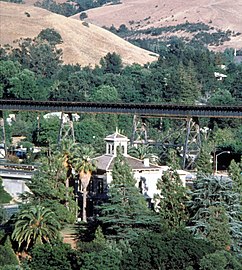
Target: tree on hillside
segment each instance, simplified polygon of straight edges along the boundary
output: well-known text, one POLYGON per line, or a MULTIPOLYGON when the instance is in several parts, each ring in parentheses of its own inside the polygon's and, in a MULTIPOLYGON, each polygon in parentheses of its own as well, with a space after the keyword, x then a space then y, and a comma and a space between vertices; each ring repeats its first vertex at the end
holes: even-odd
POLYGON ((113 179, 110 185, 109 194, 108 192, 109 199, 107 203, 105 203, 99 207, 100 213, 98 219, 101 223, 105 234, 108 238, 121 239, 130 239, 137 236, 144 230, 158 227, 158 218, 148 209, 147 204, 143 196, 135 185, 136 183, 130 167, 122 154, 119 152, 115 158, 112 173, 112 177, 113 179))
POLYGON ((14 230, 12 234, 12 239, 18 242, 18 247, 27 250, 32 246, 36 244, 40 244, 51 241, 55 239, 58 239, 59 235, 60 224, 57 220, 56 216, 51 210, 40 205, 34 205, 27 208, 21 210, 17 217, 17 220, 15 224, 14 230))
POLYGON ((195 70, 194 72, 194 68, 191 64, 186 70, 184 66, 180 64, 178 68, 178 79, 179 85, 178 83, 179 93, 178 100, 180 103, 191 104, 195 104, 195 103, 199 98, 201 94, 200 89, 201 88, 197 80, 195 70))
POLYGON ((51 118, 45 119, 41 117, 39 127, 37 125, 35 132, 35 134, 33 142, 37 144, 38 145, 45 146, 49 146, 57 143, 59 131, 60 121, 58 117, 56 116, 52 116, 51 118))
POLYGON ((116 53, 115 52, 111 53, 110 52, 100 60, 100 63, 105 73, 112 73, 116 74, 120 73, 123 66, 122 63, 121 56, 116 53))
POLYGON ((211 96, 209 100, 209 104, 214 105, 234 105, 236 103, 234 98, 233 98, 231 94, 228 90, 222 89, 220 89, 212 95, 211 96))
POLYGON ((186 206, 187 196, 186 188, 183 186, 179 176, 173 169, 169 169, 162 174, 162 178, 158 180, 157 184, 157 188, 160 192, 155 196, 156 204, 157 204, 156 209, 159 213, 161 217, 162 223, 164 225, 168 228, 172 230, 176 230, 181 227, 184 227, 188 217, 186 206))
POLYGON ((34 73, 28 69, 24 69, 18 62, 12 61, 0 61, 0 96, 4 98, 10 98, 31 99, 36 100, 46 97, 45 93, 40 93, 37 83, 36 77, 34 73))
POLYGON ((41 30, 41 31, 37 37, 37 38, 41 38, 40 39, 48 41, 50 45, 54 45, 61 44, 63 41, 61 35, 53 28, 48 28, 41 30))
POLYGON ((18 61, 23 67, 29 69, 39 76, 43 78, 47 78, 49 79, 59 71, 60 65, 62 62, 61 58, 62 54, 62 50, 57 48, 46 41, 44 41, 39 38, 33 39, 28 38, 26 39, 20 40, 18 44, 18 48, 12 50, 10 54, 10 58, 14 61, 18 61))

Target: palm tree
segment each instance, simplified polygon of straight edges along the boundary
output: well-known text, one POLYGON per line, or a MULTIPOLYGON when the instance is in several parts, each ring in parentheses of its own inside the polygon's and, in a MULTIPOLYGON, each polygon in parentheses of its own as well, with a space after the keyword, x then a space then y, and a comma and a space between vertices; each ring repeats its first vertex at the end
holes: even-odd
POLYGON ((152 146, 151 146, 147 144, 140 144, 142 145, 138 145, 138 147, 133 147, 129 149, 129 153, 130 155, 135 157, 136 158, 143 160, 146 158, 147 158, 154 163, 157 163, 158 159, 158 157, 154 154, 152 146))
POLYGON ((86 212, 87 198, 87 188, 89 184, 91 178, 92 172, 96 170, 96 166, 94 161, 92 160, 91 160, 90 156, 94 155, 94 151, 88 147, 84 147, 81 149, 81 153, 73 160, 74 167, 76 172, 78 172, 79 179, 81 183, 83 194, 83 205, 82 210, 83 208, 82 214, 82 218, 84 222, 87 222, 86 212))
POLYGON ((74 170, 72 163, 73 158, 80 144, 73 142, 73 140, 63 140, 61 145, 61 149, 58 149, 57 152, 57 156, 61 161, 66 172, 66 179, 65 183, 66 189, 66 207, 69 208, 68 206, 69 188, 70 184, 70 180, 73 174, 73 168, 74 170))
POLYGON ((27 209, 24 209, 19 213, 12 236, 12 239, 17 241, 20 249, 22 244, 26 244, 25 249, 28 250, 29 246, 32 246, 37 243, 43 244, 41 243, 49 242, 54 239, 58 239, 59 235, 60 224, 57 220, 54 213, 48 208, 46 208, 40 205, 34 205, 27 209))

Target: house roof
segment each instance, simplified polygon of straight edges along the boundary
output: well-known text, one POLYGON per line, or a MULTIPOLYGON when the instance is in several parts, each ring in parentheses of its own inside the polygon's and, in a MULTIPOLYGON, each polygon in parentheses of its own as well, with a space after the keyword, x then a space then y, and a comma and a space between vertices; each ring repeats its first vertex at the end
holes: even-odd
POLYGON ((115 134, 108 135, 105 139, 106 141, 109 140, 113 140, 111 141, 118 139, 120 139, 128 141, 130 140, 125 136, 117 132, 113 133, 115 134))
MULTIPOLYGON (((132 157, 128 155, 129 156, 125 156, 125 158, 127 162, 132 169, 133 170, 160 170, 161 168, 160 166, 149 163, 149 166, 145 166, 143 160, 142 160, 132 157)), ((93 159, 94 160, 98 163, 96 164, 98 169, 106 171, 111 171, 113 167, 114 164, 114 160, 115 156, 106 154, 101 156, 100 156, 93 159)))

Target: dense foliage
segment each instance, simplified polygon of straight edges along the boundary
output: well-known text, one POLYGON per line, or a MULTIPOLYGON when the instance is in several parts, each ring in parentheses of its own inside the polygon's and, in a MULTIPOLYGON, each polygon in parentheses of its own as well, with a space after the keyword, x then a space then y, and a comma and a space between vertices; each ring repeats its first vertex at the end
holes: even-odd
MULTIPOLYGON (((241 137, 242 129, 238 119, 200 119, 200 124, 204 131, 202 138, 201 151, 196 164, 197 170, 202 173, 192 187, 188 196, 176 172, 181 166, 181 159, 184 143, 184 126, 182 120, 160 119, 141 119, 149 132, 149 139, 159 142, 155 146, 147 145, 129 151, 139 158, 150 158, 161 164, 172 166, 158 182, 158 205, 157 212, 152 211, 137 187, 131 170, 122 155, 118 155, 115 160, 112 173, 113 181, 108 190, 106 200, 96 210, 97 216, 86 218, 84 213, 85 224, 75 224, 80 229, 75 234, 75 250, 60 241, 59 234, 60 226, 73 223, 78 216, 78 206, 74 196, 81 191, 88 198, 88 186, 91 174, 96 165, 90 162, 90 145, 100 154, 104 152, 103 138, 114 131, 118 127, 125 135, 132 137, 132 116, 120 115, 112 115, 82 114, 74 124, 75 136, 78 144, 60 145, 53 150, 53 144, 57 142, 60 121, 58 117, 47 118, 41 113, 18 112, 11 124, 6 124, 6 135, 10 147, 11 135, 27 137, 23 145, 29 146, 25 162, 35 161, 42 162, 28 185, 32 192, 23 195, 24 204, 19 214, 7 221, 2 209, 0 222, 3 229, 0 234, 1 253, 10 258, 2 269, 14 269, 17 264, 11 247, 3 247, 7 235, 12 235, 14 252, 20 248, 25 249, 31 257, 20 261, 22 269, 78 269, 82 270, 105 269, 109 270, 130 269, 242 269, 238 259, 241 246, 241 170, 238 157, 242 151, 241 137), (231 164, 229 173, 231 178, 222 178, 211 176, 211 157, 228 150, 235 160, 231 164), (44 153, 40 160, 30 152, 31 145, 41 146, 44 153), (89 152, 84 155, 86 144, 89 152), (84 226, 85 238, 81 230, 84 226)), ((22 99, 108 102, 167 103, 225 105, 242 105, 242 64, 234 64, 233 49, 222 53, 214 53, 197 44, 188 44, 174 37, 168 43, 141 41, 142 45, 160 54, 159 61, 142 66, 135 64, 124 67, 121 57, 114 52, 110 52, 100 60, 100 65, 93 68, 76 65, 66 65, 61 62, 62 52, 55 46, 63 41, 61 37, 54 29, 45 29, 34 39, 19 40, 17 49, 6 45, 0 49, 0 97, 6 99, 13 98, 22 99), (217 80, 214 75, 214 71, 228 75, 224 80, 217 80)), ((209 42, 221 42, 221 36, 207 38, 206 33, 211 30, 207 25, 194 24, 179 25, 180 30, 191 32, 204 31, 200 40, 205 39, 209 42)), ((77 10, 71 3, 61 6, 60 14, 70 15, 77 10)), ((60 5, 50 1, 42 2, 57 9, 60 5)), ((81 1, 80 4, 90 6, 93 1, 81 1)), ((0 199, 4 199, 3 188, 0 184, 0 199)), ((121 30, 129 32, 123 25, 121 30)), ((81 208, 86 208, 84 200, 81 208)), ((227 32, 225 39, 232 34, 227 32)), ((103 1, 94 1, 100 5, 103 1)))
POLYGON ((116 239, 131 239, 140 234, 143 230, 147 230, 149 229, 154 230, 159 227, 158 220, 153 214, 150 209, 147 208, 147 204, 143 196, 135 185, 136 183, 131 169, 124 158, 122 154, 119 153, 115 159, 112 172, 112 176, 113 180, 110 186, 109 195, 109 201, 98 208, 100 211, 100 216, 98 219, 101 223, 107 236, 116 239))

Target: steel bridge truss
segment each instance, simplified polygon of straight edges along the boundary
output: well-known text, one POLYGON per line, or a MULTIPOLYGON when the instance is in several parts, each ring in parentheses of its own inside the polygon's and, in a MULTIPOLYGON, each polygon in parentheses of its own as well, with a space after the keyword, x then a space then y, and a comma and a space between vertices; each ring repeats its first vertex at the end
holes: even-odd
MULTIPOLYGON (((186 119, 186 129, 186 136, 185 141, 182 145, 183 157, 183 168, 188 168, 192 167, 200 152, 201 144, 198 117, 219 118, 242 118, 242 106, 218 106, 196 105, 155 104, 119 103, 69 102, 63 101, 43 101, 21 100, 0 100, 0 112, 6 110, 17 111, 58 112, 62 112, 58 141, 60 143, 61 140, 67 136, 71 136, 73 141, 75 141, 72 117, 72 113, 86 113, 119 114, 130 114, 134 115, 133 128, 133 134, 130 142, 133 143, 138 131, 139 133, 138 139, 143 141, 145 143, 149 143, 147 138, 147 128, 143 120, 136 115, 144 115, 144 117, 167 117, 172 118, 177 117, 186 119), (63 117, 64 113, 67 113, 69 117, 69 121, 64 124, 63 117)), ((1 125, 3 130, 5 126, 1 125)), ((4 124, 3 116, 1 117, 4 124)), ((182 131, 183 127, 178 131, 182 131)))
MULTIPOLYGON (((182 165, 183 169, 190 169, 194 167, 196 161, 200 154, 201 148, 201 141, 199 121, 197 117, 179 118, 175 118, 182 121, 182 123, 175 132, 168 132, 168 134, 159 141, 153 141, 148 139, 148 127, 145 121, 146 120, 145 116, 134 115, 133 120, 133 131, 131 139, 131 145, 145 144, 152 145, 159 145, 165 148, 171 147, 176 148, 183 158, 182 165), (179 143, 176 142, 179 141, 179 143)), ((160 118, 161 123, 163 118, 160 118)))

